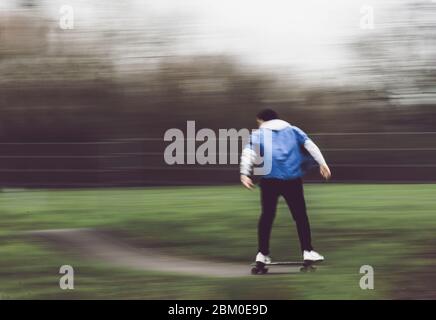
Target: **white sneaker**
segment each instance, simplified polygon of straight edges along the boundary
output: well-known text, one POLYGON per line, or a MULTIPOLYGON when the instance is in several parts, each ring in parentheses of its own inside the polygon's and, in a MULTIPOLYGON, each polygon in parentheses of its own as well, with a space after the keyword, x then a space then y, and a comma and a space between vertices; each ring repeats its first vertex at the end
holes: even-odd
POLYGON ((260 262, 266 264, 270 264, 271 262, 271 258, 268 256, 263 255, 261 252, 259 252, 256 257, 256 262, 260 262))
POLYGON ((323 261, 324 259, 324 257, 315 251, 314 250, 310 251, 305 250, 303 253, 303 260, 306 261, 323 261))

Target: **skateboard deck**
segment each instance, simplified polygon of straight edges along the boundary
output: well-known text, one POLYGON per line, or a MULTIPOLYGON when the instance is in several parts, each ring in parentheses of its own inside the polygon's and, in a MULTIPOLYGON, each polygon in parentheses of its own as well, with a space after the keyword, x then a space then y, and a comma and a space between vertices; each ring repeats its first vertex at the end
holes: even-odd
POLYGON ((281 262, 279 261, 277 262, 272 262, 268 264, 265 264, 260 262, 256 262, 251 264, 252 267, 251 272, 254 275, 261 274, 265 274, 268 272, 268 268, 270 267, 279 266, 300 266, 300 272, 312 272, 316 271, 316 267, 313 265, 321 263, 323 261, 285 261, 281 262))
MULTIPOLYGON (((302 266, 306 264, 310 264, 310 263, 302 261, 284 261, 282 262, 272 262, 268 264, 265 264, 265 266, 278 266, 282 265, 297 266, 302 266)), ((255 266, 258 264, 256 263, 252 263, 251 266, 255 266)))

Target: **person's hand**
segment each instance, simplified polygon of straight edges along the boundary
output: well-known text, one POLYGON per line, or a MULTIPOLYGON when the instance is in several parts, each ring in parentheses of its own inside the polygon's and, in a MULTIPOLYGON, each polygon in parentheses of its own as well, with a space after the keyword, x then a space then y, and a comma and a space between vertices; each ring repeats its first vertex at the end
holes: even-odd
POLYGON ((240 178, 240 180, 244 187, 251 190, 254 188, 254 185, 250 177, 249 177, 245 175, 241 175, 240 178))
POLYGON ((327 164, 322 164, 324 165, 320 165, 320 173, 323 178, 327 180, 330 179, 331 175, 331 172, 327 164))

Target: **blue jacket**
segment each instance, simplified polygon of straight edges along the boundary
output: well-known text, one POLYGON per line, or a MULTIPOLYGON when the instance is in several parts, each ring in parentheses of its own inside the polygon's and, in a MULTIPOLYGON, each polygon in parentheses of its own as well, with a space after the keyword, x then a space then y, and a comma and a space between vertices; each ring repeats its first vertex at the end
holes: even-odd
POLYGON ((250 137, 250 143, 245 146, 241 159, 241 174, 250 175, 255 158, 262 157, 262 166, 263 170, 258 170, 254 169, 254 175, 258 174, 265 178, 271 178, 285 180, 295 179, 301 177, 311 169, 317 166, 317 163, 304 147, 304 144, 309 138, 305 132, 283 120, 275 119, 263 123, 258 130, 252 133, 250 137))

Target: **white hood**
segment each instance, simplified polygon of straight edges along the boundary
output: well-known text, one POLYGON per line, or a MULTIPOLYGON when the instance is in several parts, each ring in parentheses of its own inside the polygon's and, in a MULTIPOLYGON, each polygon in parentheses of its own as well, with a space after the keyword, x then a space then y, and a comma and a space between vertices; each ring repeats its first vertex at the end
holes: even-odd
POLYGON ((291 125, 287 122, 283 120, 277 119, 273 119, 275 120, 266 121, 261 124, 260 128, 268 129, 272 130, 276 130, 276 131, 285 129, 286 128, 291 127, 291 125))

